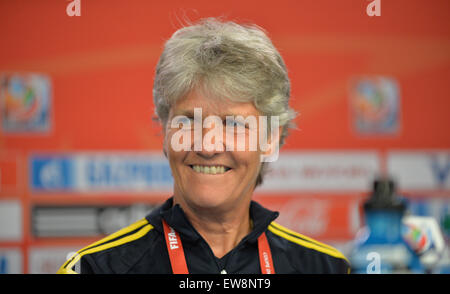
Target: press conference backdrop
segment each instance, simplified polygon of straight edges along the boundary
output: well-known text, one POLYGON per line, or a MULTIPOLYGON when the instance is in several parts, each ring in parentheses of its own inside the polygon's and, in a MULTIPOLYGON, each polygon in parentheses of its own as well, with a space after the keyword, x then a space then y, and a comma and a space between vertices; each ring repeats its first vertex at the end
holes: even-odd
POLYGON ((291 104, 299 113, 296 124, 264 184, 255 192, 255 199, 270 208, 281 212, 280 223, 296 231, 336 246, 345 253, 359 228, 363 226, 360 205, 370 192, 373 180, 377 175, 386 174, 393 176, 401 194, 410 200, 409 208, 414 214, 434 216, 439 222, 448 242, 450 198, 450 2, 446 0, 415 0, 379 1, 380 7, 366 8, 372 1, 361 0, 267 1, 168 1, 58 0, 24 1, 0 0, 0 273, 54 273, 68 254, 142 217, 171 194, 173 181, 169 167, 162 153, 161 127, 153 120, 152 86, 155 67, 164 42, 174 31, 190 21, 212 16, 240 22, 255 23, 265 29, 285 59, 292 84, 291 104))

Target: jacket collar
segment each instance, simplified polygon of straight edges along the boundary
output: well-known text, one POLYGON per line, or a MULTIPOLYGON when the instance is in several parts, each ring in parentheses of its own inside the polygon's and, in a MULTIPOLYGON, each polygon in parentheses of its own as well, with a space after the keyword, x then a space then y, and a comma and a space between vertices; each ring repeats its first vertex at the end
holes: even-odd
MULTIPOLYGON (((202 239, 201 235, 197 232, 188 219, 179 204, 173 205, 173 197, 171 197, 163 204, 154 210, 146 217, 150 224, 152 224, 157 231, 163 234, 162 219, 163 219, 176 231, 182 236, 184 240, 195 242, 202 239)), ((272 221, 278 217, 279 213, 269 210, 265 208, 255 201, 251 201, 250 206, 250 216, 253 223, 253 229, 243 240, 250 242, 256 242, 258 237, 264 232, 272 221)))

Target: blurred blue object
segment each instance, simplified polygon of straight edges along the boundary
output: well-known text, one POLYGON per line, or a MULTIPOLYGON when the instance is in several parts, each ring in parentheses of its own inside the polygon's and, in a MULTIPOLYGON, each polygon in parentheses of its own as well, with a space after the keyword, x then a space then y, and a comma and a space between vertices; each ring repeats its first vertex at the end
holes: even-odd
POLYGON ((406 204, 405 200, 395 194, 395 186, 392 180, 383 178, 375 180, 373 192, 370 197, 364 204, 364 213, 366 226, 358 234, 355 241, 355 245, 350 255, 350 259, 352 266, 352 272, 361 274, 380 273, 424 273, 425 271, 420 261, 419 256, 404 239, 402 234, 404 230, 402 220, 406 210, 406 204))

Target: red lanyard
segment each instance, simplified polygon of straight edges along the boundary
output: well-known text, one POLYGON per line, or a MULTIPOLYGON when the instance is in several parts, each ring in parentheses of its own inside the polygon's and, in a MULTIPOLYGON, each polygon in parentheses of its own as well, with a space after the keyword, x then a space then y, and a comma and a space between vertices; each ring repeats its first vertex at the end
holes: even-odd
MULTIPOLYGON (((189 274, 187 266, 184 252, 181 240, 178 233, 171 227, 167 224, 165 220, 162 220, 163 224, 165 238, 170 260, 173 273, 176 274, 189 274)), ((263 232, 258 239, 258 246, 259 256, 261 271, 264 274, 275 274, 271 252, 266 235, 264 232, 263 232)))

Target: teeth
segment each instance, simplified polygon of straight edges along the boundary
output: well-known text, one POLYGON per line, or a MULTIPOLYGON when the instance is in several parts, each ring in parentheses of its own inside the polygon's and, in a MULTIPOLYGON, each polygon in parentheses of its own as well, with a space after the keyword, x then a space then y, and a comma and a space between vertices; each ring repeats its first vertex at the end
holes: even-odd
POLYGON ((226 173, 224 172, 228 170, 228 167, 227 169, 223 166, 207 166, 195 165, 191 166, 193 169, 193 170, 199 173, 210 174, 221 174, 226 173))

